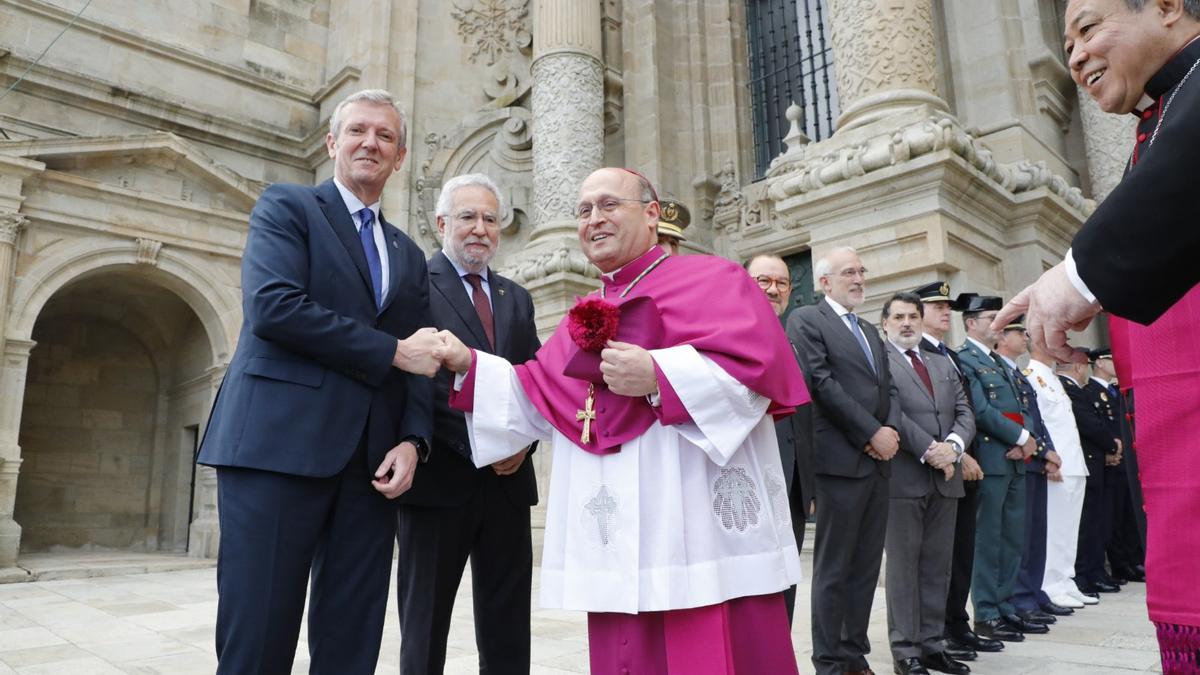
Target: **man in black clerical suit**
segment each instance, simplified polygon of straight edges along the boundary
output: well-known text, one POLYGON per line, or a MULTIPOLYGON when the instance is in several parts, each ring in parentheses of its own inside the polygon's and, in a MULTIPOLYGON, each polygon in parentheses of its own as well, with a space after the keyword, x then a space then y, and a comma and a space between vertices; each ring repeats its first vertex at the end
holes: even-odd
MULTIPOLYGON (((409 675, 442 673, 453 604, 468 556, 471 560, 475 627, 481 672, 502 674, 530 672, 530 612, 532 569, 530 507, 538 502, 534 470, 526 451, 480 470, 474 467, 463 414, 449 408, 448 397, 453 375, 443 368, 435 378, 433 451, 428 462, 417 469, 412 489, 399 500, 397 587, 401 632, 401 673, 409 675)), ((456 176, 444 185, 435 213, 444 248, 429 260, 430 305, 436 327, 450 331, 473 349, 501 355, 515 364, 530 359, 539 347, 532 300, 525 289, 487 267, 496 252, 504 209, 504 198, 495 184, 482 174, 456 176)))

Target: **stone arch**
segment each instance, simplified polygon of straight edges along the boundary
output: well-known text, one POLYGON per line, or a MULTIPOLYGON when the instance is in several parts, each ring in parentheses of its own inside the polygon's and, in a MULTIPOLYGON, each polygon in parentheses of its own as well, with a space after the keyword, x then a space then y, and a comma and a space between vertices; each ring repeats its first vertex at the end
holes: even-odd
POLYGON ((39 253, 37 262, 17 280, 12 293, 8 337, 20 340, 30 340, 35 322, 47 302, 64 286, 87 276, 124 267, 137 266, 156 282, 176 294, 196 313, 209 339, 215 365, 228 362, 240 324, 240 305, 231 290, 218 285, 187 252, 166 249, 159 252, 151 263, 139 259, 139 244, 135 241, 114 240, 100 243, 90 238, 52 245, 39 253))

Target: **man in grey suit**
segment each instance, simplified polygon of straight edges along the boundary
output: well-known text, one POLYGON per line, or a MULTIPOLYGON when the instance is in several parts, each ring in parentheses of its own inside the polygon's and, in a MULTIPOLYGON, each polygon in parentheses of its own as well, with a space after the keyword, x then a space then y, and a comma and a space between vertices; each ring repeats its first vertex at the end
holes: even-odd
POLYGON ((812 610, 813 662, 819 675, 871 674, 865 655, 871 650, 866 631, 881 564, 888 509, 888 462, 899 449, 900 408, 883 344, 874 326, 852 313, 863 302, 866 270, 853 248, 836 248, 817 262, 813 270, 826 297, 816 304, 797 309, 787 321, 787 335, 797 349, 809 381, 813 404, 815 495, 819 508, 815 538, 811 602, 812 610))
POLYGON ((881 320, 889 343, 885 348, 900 404, 900 451, 892 462, 886 544, 888 628, 896 673, 923 675, 931 670, 962 675, 971 672, 968 666, 948 656, 942 635, 955 529, 957 500, 965 495, 959 460, 974 434, 974 416, 965 390, 949 358, 920 349, 923 303, 915 293, 898 293, 884 304, 881 320))

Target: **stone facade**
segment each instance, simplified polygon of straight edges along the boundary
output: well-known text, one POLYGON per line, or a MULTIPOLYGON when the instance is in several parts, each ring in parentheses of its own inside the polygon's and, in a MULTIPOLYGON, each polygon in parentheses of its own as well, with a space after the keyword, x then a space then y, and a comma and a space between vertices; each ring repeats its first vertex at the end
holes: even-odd
MULTIPOLYGON (((837 134, 812 144, 795 127, 765 178, 755 181, 744 0, 187 0, 94 2, 41 60, 34 59, 73 17, 80 3, 63 0, 0 0, 0 88, 29 72, 0 105, 0 578, 15 566, 19 551, 59 547, 183 551, 210 557, 217 548, 215 477, 210 469, 193 470, 192 453, 235 343, 240 320, 239 260, 249 211, 265 184, 280 181, 313 183, 332 173, 323 143, 331 108, 346 94, 365 87, 388 87, 409 113, 409 158, 384 195, 384 211, 430 253, 438 246, 433 212, 440 185, 454 175, 477 170, 492 174, 510 199, 497 266, 532 290, 542 331, 549 332, 577 296, 596 286, 596 272, 578 252, 571 210, 579 181, 596 166, 627 165, 644 172, 663 194, 689 203, 694 220, 684 249, 741 259, 758 252, 821 254, 836 245, 855 245, 871 272, 868 308, 892 293, 940 276, 956 288, 1010 295, 1060 258, 1086 214, 1118 177, 1125 139, 1120 124, 1082 105, 1062 63, 1060 3, 1045 0, 827 0, 841 113, 837 134)), ((549 456, 536 456, 545 490, 549 456)))

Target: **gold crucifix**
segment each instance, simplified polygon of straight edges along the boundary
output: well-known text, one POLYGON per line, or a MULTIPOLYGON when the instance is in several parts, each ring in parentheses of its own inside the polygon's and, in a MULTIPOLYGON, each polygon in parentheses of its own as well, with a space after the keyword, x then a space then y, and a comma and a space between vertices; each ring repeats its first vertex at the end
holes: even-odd
POLYGON ((589 383, 588 393, 583 410, 578 410, 576 416, 577 421, 583 421, 583 427, 581 437, 581 443, 590 443, 591 422, 596 419, 596 413, 594 407, 594 385, 589 383))

